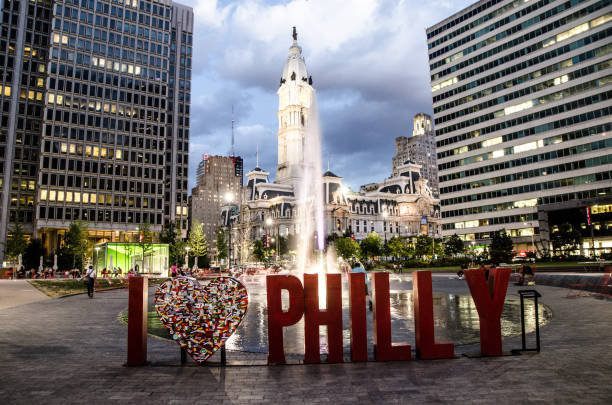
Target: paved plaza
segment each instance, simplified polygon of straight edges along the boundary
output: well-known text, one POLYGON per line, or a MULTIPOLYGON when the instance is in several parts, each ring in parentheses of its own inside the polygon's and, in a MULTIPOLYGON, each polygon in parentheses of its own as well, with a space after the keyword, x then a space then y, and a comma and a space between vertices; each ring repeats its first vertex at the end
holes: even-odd
MULTIPOLYGON (((97 293, 93 301, 82 295, 30 303, 0 310, 0 396, 3 404, 130 403, 369 403, 425 403, 458 402, 499 403, 610 403, 612 396, 610 377, 612 370, 612 301, 588 297, 566 299, 567 289, 537 285, 553 315, 552 321, 541 329, 543 350, 540 354, 486 358, 478 357, 479 344, 457 346, 457 359, 447 360, 403 362, 272 366, 235 365, 223 368, 215 364, 199 368, 192 362, 180 367, 178 345, 155 337, 148 337, 150 367, 125 368, 126 328, 118 319, 118 314, 127 309, 127 290, 119 290, 97 293)), ((469 294, 465 281, 449 276, 436 276, 433 290, 457 294, 469 294)), ((230 351, 227 357, 232 364, 260 364, 265 355, 230 351)), ((520 348, 520 338, 504 339, 504 351, 520 348)), ((507 299, 516 299, 518 287, 510 286, 507 299)))
POLYGON ((40 301, 49 300, 49 298, 25 280, 19 279, 17 280, 0 280, 0 310, 40 301))

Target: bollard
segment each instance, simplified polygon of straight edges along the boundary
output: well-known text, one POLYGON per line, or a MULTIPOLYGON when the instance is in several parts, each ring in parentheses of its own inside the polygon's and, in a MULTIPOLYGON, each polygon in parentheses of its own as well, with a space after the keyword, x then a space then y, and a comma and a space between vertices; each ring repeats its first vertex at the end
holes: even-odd
POLYGON ((127 366, 141 366, 146 364, 147 360, 147 320, 148 298, 148 281, 147 277, 131 277, 129 281, 128 321, 127 366))

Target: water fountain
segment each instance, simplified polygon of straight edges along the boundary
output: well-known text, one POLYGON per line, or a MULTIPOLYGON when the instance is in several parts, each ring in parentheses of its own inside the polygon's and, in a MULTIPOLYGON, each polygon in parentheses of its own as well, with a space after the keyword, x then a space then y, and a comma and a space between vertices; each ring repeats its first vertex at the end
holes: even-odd
POLYGON ((308 114, 305 118, 305 130, 302 145, 303 155, 302 176, 296 188, 296 196, 298 200, 299 214, 298 225, 302 239, 299 249, 297 259, 299 273, 312 272, 313 268, 319 268, 319 273, 325 269, 323 258, 323 253, 325 246, 324 205, 322 174, 321 136, 316 94, 313 88, 308 114), (315 250, 319 254, 312 254, 315 250))

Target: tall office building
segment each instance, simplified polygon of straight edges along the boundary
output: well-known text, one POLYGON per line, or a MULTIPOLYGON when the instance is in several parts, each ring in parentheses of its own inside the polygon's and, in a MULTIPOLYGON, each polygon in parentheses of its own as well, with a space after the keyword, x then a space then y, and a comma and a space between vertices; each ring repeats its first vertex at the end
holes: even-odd
MULTIPOLYGON (((466 240, 487 244, 494 231, 505 229, 514 237, 516 250, 547 250, 553 225, 548 223, 547 213, 571 206, 580 209, 587 223, 585 207, 609 202, 612 194, 611 112, 612 10, 610 1, 574 1, 482 0, 427 29, 427 35, 436 135, 444 235, 459 234, 466 240)), ((600 225, 612 232, 612 221, 600 225)), ((605 247, 603 231, 600 247, 605 247)))
POLYGON ((149 221, 154 231, 160 231, 163 223, 179 220, 184 231, 187 227, 187 180, 193 9, 167 1, 121 0, 111 1, 89 0, 49 1, 3 1, 1 62, 4 69, 2 88, 2 151, 4 174, 2 193, 0 240, 5 237, 8 222, 24 219, 31 233, 42 238, 48 251, 55 251, 71 221, 78 219, 87 221, 93 241, 125 239, 137 231, 139 224, 149 221))
POLYGON ((229 192, 234 203, 240 203, 241 190, 243 183, 243 159, 239 157, 232 157, 218 156, 205 154, 198 168, 197 186, 192 189, 191 202, 191 214, 190 219, 192 223, 196 220, 201 223, 211 252, 214 252, 217 229, 222 225, 222 206, 227 203, 226 198, 229 192))
POLYGON ((400 175, 399 167, 403 165, 409 160, 421 166, 421 177, 427 180, 430 188, 436 198, 439 194, 438 181, 438 169, 437 165, 435 137, 432 120, 429 115, 422 113, 417 113, 414 118, 413 133, 412 137, 399 136, 395 139, 396 147, 396 154, 392 159, 392 177, 400 175))

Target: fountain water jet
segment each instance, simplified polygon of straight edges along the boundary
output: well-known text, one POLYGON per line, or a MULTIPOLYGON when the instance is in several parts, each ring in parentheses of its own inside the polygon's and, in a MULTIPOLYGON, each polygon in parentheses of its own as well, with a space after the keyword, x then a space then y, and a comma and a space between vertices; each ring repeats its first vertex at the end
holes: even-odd
POLYGON ((302 175, 298 185, 296 195, 298 200, 299 214, 299 230, 302 240, 298 254, 298 268, 302 273, 307 272, 315 265, 315 261, 319 261, 317 265, 324 270, 322 255, 325 245, 324 206, 325 204, 323 192, 322 171, 321 138, 318 110, 315 91, 313 89, 308 114, 305 118, 306 124, 302 143, 303 153, 302 175), (315 250, 319 251, 319 255, 312 255, 315 250))

